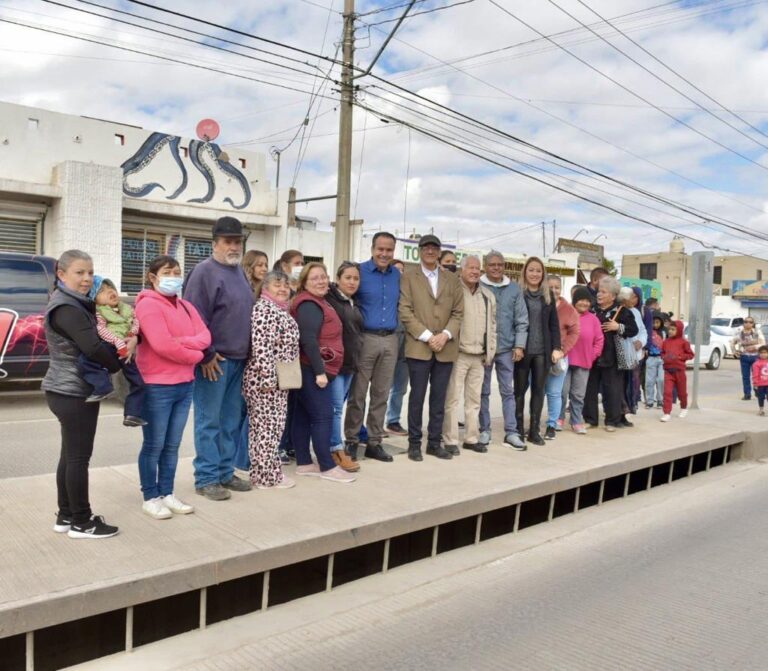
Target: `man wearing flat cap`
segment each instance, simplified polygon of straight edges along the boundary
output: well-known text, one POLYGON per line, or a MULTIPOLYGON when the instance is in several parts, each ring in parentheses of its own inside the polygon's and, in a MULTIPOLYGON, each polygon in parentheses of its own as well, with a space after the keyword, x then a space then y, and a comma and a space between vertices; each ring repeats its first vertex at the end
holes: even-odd
POLYGON ((183 297, 195 305, 211 333, 212 343, 196 371, 193 395, 194 409, 194 439, 196 455, 194 460, 195 486, 197 493, 216 501, 229 499, 231 491, 247 491, 251 489, 250 483, 234 475, 234 459, 246 411, 241 391, 242 379, 250 344, 250 319, 255 297, 241 265, 244 242, 242 222, 233 217, 220 217, 213 226, 212 256, 197 265, 186 279, 183 297))
POLYGON ((457 275, 440 268, 438 261, 441 248, 440 240, 432 234, 421 237, 419 241, 420 265, 407 271, 402 277, 399 315, 406 332, 405 354, 408 367, 411 387, 408 411, 408 455, 411 460, 422 461, 421 451, 423 407, 428 384, 430 385, 427 454, 443 459, 450 459, 459 453, 458 448, 447 450, 441 445, 446 396, 453 365, 457 358, 459 333, 463 316, 463 292, 457 275))

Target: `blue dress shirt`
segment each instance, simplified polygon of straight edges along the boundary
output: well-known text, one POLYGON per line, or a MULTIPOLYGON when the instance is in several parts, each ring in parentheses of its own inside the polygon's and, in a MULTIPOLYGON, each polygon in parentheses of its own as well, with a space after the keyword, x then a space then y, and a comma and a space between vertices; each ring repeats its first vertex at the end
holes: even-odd
POLYGON ((360 265, 361 283, 355 298, 363 316, 363 325, 365 330, 395 330, 398 326, 398 305, 400 293, 400 273, 397 269, 390 266, 384 271, 379 270, 372 258, 360 265))

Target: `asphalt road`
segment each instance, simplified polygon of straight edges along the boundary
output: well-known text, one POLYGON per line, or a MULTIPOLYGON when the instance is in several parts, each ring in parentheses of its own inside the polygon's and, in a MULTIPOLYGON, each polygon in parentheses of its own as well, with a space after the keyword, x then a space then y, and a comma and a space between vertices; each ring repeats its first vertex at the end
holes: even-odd
MULTIPOLYGON (((57 422, 48 409, 41 391, 27 390, 20 394, 6 391, 0 393, 0 478, 15 477, 55 472, 60 446, 57 422)), ((114 402, 104 402, 102 406, 92 463, 94 467, 124 464, 136 462, 142 439, 140 428, 123 428, 121 406, 114 402)), ((701 398, 703 403, 721 403, 738 399, 741 394, 738 360, 725 360, 718 371, 701 370, 701 398)), ((182 443, 181 456, 194 456, 191 415, 182 443)), ((499 394, 494 394, 491 410, 493 416, 500 416, 501 410, 499 394)), ((755 411, 754 402, 735 406, 750 412, 755 411)), ((689 370, 689 388, 692 382, 692 371, 689 370)), ((407 406, 404 404, 404 419, 407 406)))

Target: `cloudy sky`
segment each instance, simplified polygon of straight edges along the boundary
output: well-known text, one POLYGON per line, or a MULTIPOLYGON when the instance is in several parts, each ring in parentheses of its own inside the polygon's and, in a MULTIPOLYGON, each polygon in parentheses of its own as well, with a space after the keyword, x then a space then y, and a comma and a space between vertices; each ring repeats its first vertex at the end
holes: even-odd
MULTIPOLYGON (((768 241, 754 238, 753 231, 768 237, 765 190, 768 173, 768 2, 755 0, 536 0, 419 0, 373 71, 381 79, 360 78, 357 102, 373 111, 355 109, 352 194, 353 216, 365 220, 365 230, 429 231, 463 247, 541 253, 541 221, 547 221, 547 251, 551 251, 553 219, 559 235, 591 241, 601 235, 608 256, 620 261, 621 254, 666 249, 672 233, 630 220, 510 171, 509 167, 706 243, 768 258, 768 241), (576 174, 537 147, 686 207, 691 214, 587 173, 576 174), (420 127, 501 166, 421 134, 420 127), (388 82, 424 97, 416 99, 388 82), (598 15, 626 34, 620 35, 598 15), (467 117, 451 116, 446 107, 467 117)), ((295 184, 300 198, 335 193, 338 130, 337 93, 337 67, 313 54, 336 57, 341 37, 343 0, 154 0, 150 3, 306 50, 300 53, 121 0, 78 1, 0 0, 0 97, 5 101, 107 119, 190 137, 199 118, 215 117, 222 125, 221 142, 261 152, 282 148, 281 185, 295 184), (185 37, 185 41, 76 10, 85 10, 185 37), (33 29, 29 25, 121 47, 129 51, 33 29), (158 20, 150 24, 108 8, 158 20)), ((356 64, 366 68, 402 10, 403 0, 357 0, 356 64)), ((318 217, 326 228, 334 214, 333 200, 298 206, 299 213, 318 217)), ((703 247, 686 239, 689 252, 703 247)))

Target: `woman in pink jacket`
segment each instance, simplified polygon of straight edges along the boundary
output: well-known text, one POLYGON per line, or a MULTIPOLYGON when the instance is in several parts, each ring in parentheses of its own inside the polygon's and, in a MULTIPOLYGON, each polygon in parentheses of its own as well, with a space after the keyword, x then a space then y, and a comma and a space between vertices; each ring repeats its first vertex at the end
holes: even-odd
POLYGON ((150 263, 147 278, 152 287, 141 292, 136 300, 135 313, 142 325, 141 340, 137 352, 137 364, 146 385, 143 416, 148 423, 143 429, 143 442, 138 461, 140 479, 144 502, 142 508, 144 513, 155 519, 168 519, 174 514, 190 514, 194 508, 178 499, 173 493, 179 448, 191 405, 195 366, 202 360, 204 351, 210 346, 211 336, 194 306, 180 298, 182 284, 181 269, 177 260, 169 256, 159 256, 150 263))
MULTIPOLYGON (((574 288, 572 296, 572 303, 579 316, 579 336, 568 355, 569 367, 564 389, 568 390, 568 396, 570 403, 570 422, 573 430, 578 434, 586 434, 586 428, 583 417, 584 400, 590 370, 602 351, 604 342, 604 335, 598 318, 590 311, 592 306, 592 297, 587 287, 579 286, 574 288)), ((565 404, 564 402, 560 417, 564 419, 565 404)))

